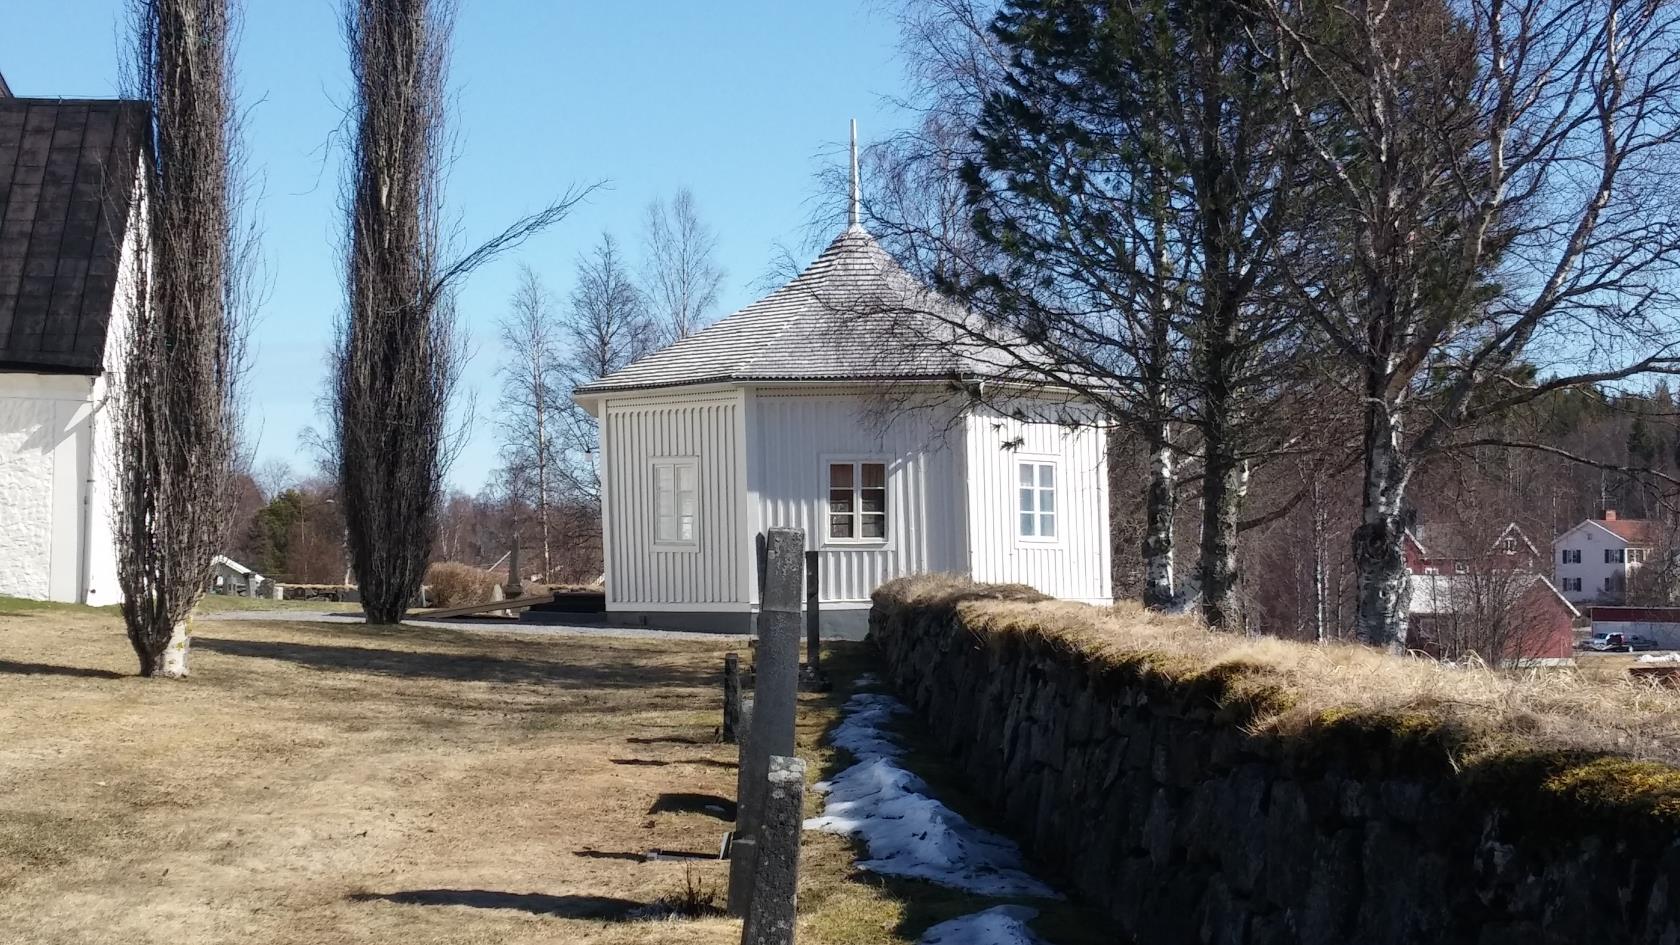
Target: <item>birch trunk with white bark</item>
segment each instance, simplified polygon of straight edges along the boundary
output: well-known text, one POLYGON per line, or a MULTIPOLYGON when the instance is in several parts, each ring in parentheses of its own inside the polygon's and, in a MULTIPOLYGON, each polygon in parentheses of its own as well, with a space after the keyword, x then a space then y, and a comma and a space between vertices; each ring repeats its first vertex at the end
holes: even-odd
POLYGON ((1357 590, 1357 631, 1363 643, 1403 652, 1408 636, 1409 582, 1403 547, 1405 527, 1403 507, 1410 468, 1400 448, 1401 428, 1396 416, 1385 404, 1378 403, 1367 407, 1362 518, 1353 535, 1357 590))
POLYGON ((1208 425, 1204 479, 1203 514, 1199 575, 1203 618, 1211 628, 1232 631, 1240 619, 1240 605, 1237 599, 1239 576, 1238 545, 1240 513, 1247 486, 1246 465, 1235 454, 1235 444, 1221 422, 1208 425))
POLYGON ((1142 603, 1149 609, 1164 609, 1173 605, 1175 592, 1174 553, 1174 516, 1176 497, 1176 471, 1170 442, 1171 432, 1165 423, 1150 425, 1144 434, 1150 451, 1150 476, 1146 486, 1145 505, 1146 522, 1141 551, 1145 574, 1142 603))

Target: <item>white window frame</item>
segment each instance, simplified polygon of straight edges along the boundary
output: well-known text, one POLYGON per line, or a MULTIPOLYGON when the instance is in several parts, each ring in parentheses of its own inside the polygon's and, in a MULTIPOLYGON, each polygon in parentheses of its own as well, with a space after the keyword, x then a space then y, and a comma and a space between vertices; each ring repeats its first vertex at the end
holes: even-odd
POLYGON ((890 457, 877 454, 826 454, 819 457, 819 524, 822 547, 856 550, 888 549, 892 547, 895 534, 895 519, 899 516, 898 498, 893 485, 894 464, 890 457), (882 537, 860 537, 862 518, 862 466, 867 464, 881 465, 883 469, 884 519, 882 537), (852 510, 849 514, 853 517, 853 537, 847 538, 831 536, 831 472, 833 465, 852 465, 852 510))
POLYGON ((700 507, 699 458, 695 456, 657 456, 651 461, 650 479, 653 495, 652 515, 653 535, 652 547, 656 551, 693 552, 699 549, 700 521, 700 507), (680 509, 681 490, 680 476, 683 469, 689 470, 692 483, 691 489, 693 506, 690 515, 690 538, 673 537, 661 530, 666 521, 675 524, 679 536, 682 516, 680 509), (672 511, 668 516, 661 514, 660 473, 665 466, 671 469, 672 490, 671 495, 672 511))
POLYGON ((1059 457, 1052 455, 1015 453, 1012 457, 1009 483, 1010 513, 1017 542, 1038 547, 1060 545, 1064 531, 1063 501, 1064 481, 1059 457), (1044 514, 1048 514, 1053 518, 1054 535, 1046 536, 1037 533, 1044 514), (1029 487, 1034 493, 1034 510, 1029 513, 1022 507, 1022 491, 1029 487), (1032 465, 1034 486, 1022 487, 1020 478, 1022 466, 1032 465), (1021 520, 1023 514, 1032 514, 1035 525, 1035 533, 1030 535, 1023 532, 1021 520), (1053 483, 1047 490, 1042 486, 1041 468, 1047 466, 1052 470, 1053 483), (1052 497, 1052 510, 1047 513, 1042 512, 1042 494, 1047 491, 1052 497))

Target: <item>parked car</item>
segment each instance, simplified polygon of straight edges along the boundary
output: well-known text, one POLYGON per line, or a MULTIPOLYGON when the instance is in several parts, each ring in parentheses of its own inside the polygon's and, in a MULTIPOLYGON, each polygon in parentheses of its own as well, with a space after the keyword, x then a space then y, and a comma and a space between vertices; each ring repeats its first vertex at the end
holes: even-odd
POLYGON ((1650 651, 1658 649, 1657 641, 1635 634, 1626 634, 1619 632, 1595 632, 1591 638, 1581 643, 1580 649, 1598 652, 1617 652, 1650 651))

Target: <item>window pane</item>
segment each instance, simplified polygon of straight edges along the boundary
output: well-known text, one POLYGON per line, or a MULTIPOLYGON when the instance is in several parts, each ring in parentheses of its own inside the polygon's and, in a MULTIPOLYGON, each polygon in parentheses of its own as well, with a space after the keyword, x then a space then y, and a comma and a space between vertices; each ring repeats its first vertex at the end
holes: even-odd
POLYGON ((885 465, 880 463, 863 463, 861 467, 861 485, 865 488, 885 488, 885 465))
POLYGON ((695 520, 693 515, 684 515, 679 518, 679 523, 677 540, 684 541, 693 541, 695 537, 695 520))
POLYGON ((1035 536, 1035 522, 1036 518, 1032 513, 1023 512, 1020 516, 1020 528, 1022 536, 1031 537, 1035 536))
POLYGON ((884 515, 864 514, 862 518, 861 526, 861 537, 868 539, 884 539, 886 535, 886 520, 884 515))
POLYGON ((850 490, 835 489, 830 492, 829 502, 831 513, 852 513, 853 509, 853 499, 854 493, 850 490))
POLYGON ((1034 483, 1034 469, 1033 464, 1025 463, 1020 463, 1019 470, 1020 484, 1024 486, 1032 486, 1034 483))
POLYGON ((860 502, 861 511, 871 513, 884 513, 886 509, 886 497, 884 489, 872 489, 866 488, 861 491, 860 502))
POLYGON ((1019 490, 1018 510, 1022 512, 1030 512, 1035 510, 1035 490, 1031 488, 1023 488, 1019 490))
POLYGON ((1056 533, 1055 519, 1053 515, 1047 514, 1039 515, 1039 520, 1040 528, 1039 537, 1051 538, 1055 537, 1056 533))
POLYGON ((1044 488, 1053 488, 1055 484, 1055 467, 1050 464, 1043 464, 1038 467, 1039 477, 1039 485, 1044 488))
POLYGON ((829 538, 849 538, 853 537, 852 517, 845 515, 830 516, 829 538))
POLYGON ((848 464, 831 464, 829 474, 831 489, 851 488, 853 484, 853 465, 848 464))
POLYGON ((656 515, 670 515, 674 508, 673 467, 668 464, 656 464, 654 468, 655 476, 656 504, 656 515))
POLYGON ((1038 498, 1040 512, 1055 512, 1055 492, 1050 489, 1040 490, 1038 498))

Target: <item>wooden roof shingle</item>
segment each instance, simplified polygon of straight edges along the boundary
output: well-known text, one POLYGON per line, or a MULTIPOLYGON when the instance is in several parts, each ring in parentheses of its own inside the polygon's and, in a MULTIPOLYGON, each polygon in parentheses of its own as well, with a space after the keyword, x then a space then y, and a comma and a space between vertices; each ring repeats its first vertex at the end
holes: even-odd
POLYGON ((583 396, 632 390, 697 384, 778 381, 850 381, 1001 377, 1011 374, 1010 355, 978 334, 959 330, 973 318, 953 302, 929 290, 904 271, 867 231, 854 224, 839 235, 804 271, 782 287, 698 333, 644 357, 612 374, 576 389, 583 396))
POLYGON ((0 98, 0 370, 101 374, 121 255, 140 163, 147 113, 144 103, 130 101, 0 98))

